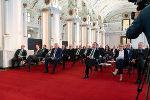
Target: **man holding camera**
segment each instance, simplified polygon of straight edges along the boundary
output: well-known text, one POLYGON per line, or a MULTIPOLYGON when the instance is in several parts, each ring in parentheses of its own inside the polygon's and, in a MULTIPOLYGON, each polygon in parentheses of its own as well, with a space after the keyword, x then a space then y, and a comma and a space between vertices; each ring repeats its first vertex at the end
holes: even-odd
POLYGON ((135 13, 135 18, 134 16, 135 19, 131 26, 129 27, 126 33, 127 38, 131 39, 135 39, 136 38, 143 32, 145 33, 147 39, 149 44, 150 44, 150 6, 148 6, 141 11, 139 11, 135 13))

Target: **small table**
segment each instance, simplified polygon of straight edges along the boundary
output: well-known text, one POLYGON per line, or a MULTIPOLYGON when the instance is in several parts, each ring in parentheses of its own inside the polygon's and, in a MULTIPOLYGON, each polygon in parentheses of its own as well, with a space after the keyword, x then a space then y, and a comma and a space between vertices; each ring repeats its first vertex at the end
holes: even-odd
POLYGON ((106 63, 100 63, 99 66, 104 66, 105 70, 107 66, 112 66, 112 64, 106 63))
POLYGON ((111 63, 113 68, 115 68, 116 63, 117 62, 113 60, 111 62, 111 60, 106 62, 111 63))

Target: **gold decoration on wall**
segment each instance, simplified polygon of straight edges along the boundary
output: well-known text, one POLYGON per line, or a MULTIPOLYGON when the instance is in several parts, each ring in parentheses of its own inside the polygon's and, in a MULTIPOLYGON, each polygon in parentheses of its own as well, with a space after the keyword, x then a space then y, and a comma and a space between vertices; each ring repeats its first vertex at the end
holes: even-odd
POLYGON ((50 14, 51 17, 53 17, 53 14, 50 14))
POLYGON ((93 25, 94 26, 97 24, 94 22, 93 25))
POLYGON ((60 20, 63 20, 62 16, 61 18, 60 16, 60 20))
POLYGON ((27 7, 27 3, 23 3, 23 7, 26 8, 27 7))
POLYGON ((44 11, 48 11, 48 9, 44 8, 42 9, 43 13, 44 11))
POLYGON ((76 8, 75 13, 77 16, 77 10, 76 8))
POLYGON ((41 16, 40 17, 39 15, 38 20, 41 20, 41 16))
POLYGON ((26 38, 28 36, 23 36, 26 38))
POLYGON ((87 20, 84 16, 83 21, 84 22, 88 21, 87 20))
POLYGON ((10 34, 6 33, 4 35, 8 36, 10 34))
POLYGON ((82 6, 85 6, 85 2, 82 2, 82 6))
POLYGON ((9 0, 4 0, 7 1, 9 0))
POLYGON ((49 5, 50 1, 51 0, 45 0, 45 4, 48 5, 49 5))
POLYGON ((72 16, 73 14, 73 9, 70 9, 69 11, 69 15, 72 16))

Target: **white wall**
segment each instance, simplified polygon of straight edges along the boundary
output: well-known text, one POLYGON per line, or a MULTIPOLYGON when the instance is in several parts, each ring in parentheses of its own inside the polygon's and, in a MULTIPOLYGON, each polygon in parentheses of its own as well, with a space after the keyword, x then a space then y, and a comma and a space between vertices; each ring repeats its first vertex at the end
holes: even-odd
POLYGON ((144 46, 148 44, 147 40, 143 32, 138 38, 134 39, 132 39, 131 44, 132 42, 132 47, 136 49, 137 47, 138 49, 138 44, 139 42, 143 42, 144 46))
POLYGON ((111 49, 115 44, 116 48, 120 43, 120 38, 121 34, 117 33, 107 33, 106 36, 106 46, 108 44, 110 47, 111 49))

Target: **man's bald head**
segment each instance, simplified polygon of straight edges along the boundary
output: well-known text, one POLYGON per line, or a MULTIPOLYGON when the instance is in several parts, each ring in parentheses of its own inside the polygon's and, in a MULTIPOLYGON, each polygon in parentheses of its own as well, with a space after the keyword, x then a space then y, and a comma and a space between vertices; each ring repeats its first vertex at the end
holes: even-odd
POLYGON ((55 48, 58 48, 59 47, 58 43, 55 43, 55 48))

